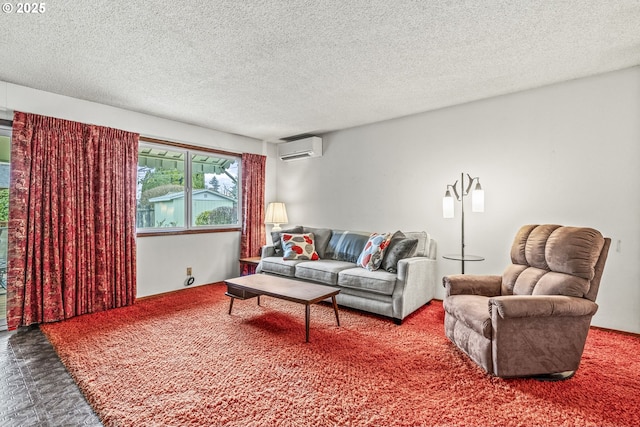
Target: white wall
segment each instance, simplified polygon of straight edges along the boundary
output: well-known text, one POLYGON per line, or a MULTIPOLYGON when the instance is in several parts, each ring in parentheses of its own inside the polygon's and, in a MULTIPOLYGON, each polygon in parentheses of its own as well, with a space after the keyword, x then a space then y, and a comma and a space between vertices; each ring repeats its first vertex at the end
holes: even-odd
MULTIPOLYGON (((13 119, 12 110, 34 113, 87 123, 112 127, 138 133, 142 135, 167 140, 171 140, 204 147, 211 147, 239 153, 246 152, 264 154, 273 149, 257 140, 116 108, 6 83, 0 81, 0 118, 13 119)), ((196 285, 216 282, 238 275, 239 267, 237 260, 240 252, 240 232, 227 232, 173 236, 145 237, 137 239, 138 296, 145 296, 183 288, 186 277, 186 267, 192 267, 196 285)), ((267 169, 275 174, 274 159, 269 159, 267 169)), ((274 176, 267 177, 273 188, 274 176)), ((271 195, 271 189, 266 193, 271 195)))
MULTIPOLYGON (((598 299, 600 308, 593 321, 598 326, 640 333, 640 67, 629 69, 462 105, 427 113, 326 134, 323 157, 288 163, 277 161, 277 196, 287 204, 290 223, 369 231, 426 230, 439 242, 438 254, 460 253, 460 219, 458 202, 455 219, 442 219, 441 201, 447 184, 452 184, 464 172, 480 177, 486 196, 485 214, 471 213, 469 204, 465 211, 467 253, 486 256, 485 262, 467 263, 465 273, 500 274, 509 262, 509 248, 519 226, 530 223, 550 223, 594 227, 613 240, 598 299)), ((439 276, 461 272, 459 263, 439 258, 439 276)), ((438 285, 437 298, 443 298, 444 291, 438 285)))

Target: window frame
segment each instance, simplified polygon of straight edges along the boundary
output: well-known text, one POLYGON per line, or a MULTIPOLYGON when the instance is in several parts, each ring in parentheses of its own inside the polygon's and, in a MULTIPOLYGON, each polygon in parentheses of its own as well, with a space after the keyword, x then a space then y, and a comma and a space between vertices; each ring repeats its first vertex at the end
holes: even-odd
MULTIPOLYGON (((228 232, 237 232, 241 231, 242 195, 242 187, 241 183, 242 171, 242 155, 240 153, 170 141, 148 137, 140 136, 138 146, 151 146, 163 148, 169 150, 184 151, 184 165, 185 185, 184 189, 185 195, 185 206, 184 215, 185 225, 182 227, 159 227, 138 229, 136 225, 136 237, 162 236, 228 232), (192 224, 193 195, 192 180, 192 158, 193 154, 216 155, 223 157, 231 157, 237 160, 238 164, 237 200, 238 225, 198 225, 192 224)), ((137 211, 137 199, 136 201, 136 213, 137 211)))

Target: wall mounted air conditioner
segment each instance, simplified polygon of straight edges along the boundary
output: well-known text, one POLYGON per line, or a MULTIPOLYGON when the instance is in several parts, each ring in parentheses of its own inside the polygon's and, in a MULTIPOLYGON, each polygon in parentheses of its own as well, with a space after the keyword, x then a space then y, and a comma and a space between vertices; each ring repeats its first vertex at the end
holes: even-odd
POLYGON ((309 137, 306 138, 278 144, 278 155, 281 160, 285 161, 289 161, 322 156, 322 138, 318 137, 309 137))

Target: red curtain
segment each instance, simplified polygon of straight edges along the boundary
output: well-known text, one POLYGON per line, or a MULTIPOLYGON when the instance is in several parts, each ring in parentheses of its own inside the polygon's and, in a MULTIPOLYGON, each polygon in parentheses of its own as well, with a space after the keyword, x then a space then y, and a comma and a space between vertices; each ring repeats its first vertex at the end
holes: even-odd
POLYGON ((7 320, 9 329, 31 324, 57 321, 80 315, 133 304, 136 293, 136 256, 135 225, 138 134, 31 114, 16 112, 14 116, 11 155, 12 162, 10 196, 8 274, 8 307, 7 320))
MULTIPOLYGON (((261 155, 242 153, 242 207, 243 211, 242 222, 241 247, 241 258, 259 256, 261 247, 266 243, 264 224, 264 203, 265 173, 266 157, 261 155)), ((243 264, 242 268, 241 275, 250 274, 255 271, 255 266, 251 265, 243 264)))

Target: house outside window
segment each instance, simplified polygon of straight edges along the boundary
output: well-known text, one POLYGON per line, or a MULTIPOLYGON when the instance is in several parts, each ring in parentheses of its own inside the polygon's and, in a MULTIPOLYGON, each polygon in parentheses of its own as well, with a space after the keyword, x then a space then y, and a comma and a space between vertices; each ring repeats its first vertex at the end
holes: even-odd
POLYGON ((137 216, 136 221, 138 233, 199 231, 239 228, 240 203, 240 156, 201 148, 178 145, 161 144, 141 137, 138 158, 137 216))

